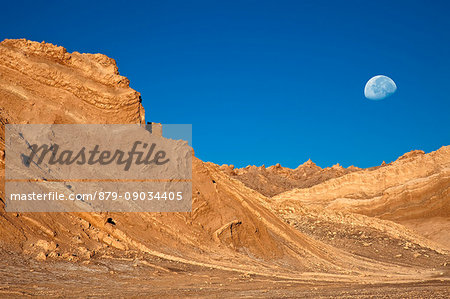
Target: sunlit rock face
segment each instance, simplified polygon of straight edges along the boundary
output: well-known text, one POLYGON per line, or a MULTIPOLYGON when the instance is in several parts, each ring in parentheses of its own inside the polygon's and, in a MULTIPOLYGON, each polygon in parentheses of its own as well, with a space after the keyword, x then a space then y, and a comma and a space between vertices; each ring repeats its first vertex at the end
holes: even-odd
POLYGON ((129 80, 119 74, 115 60, 101 54, 81 54, 77 52, 69 53, 65 48, 47 43, 40 43, 21 39, 19 40, 5 40, 0 43, 0 96, 1 118, 10 122, 21 123, 144 123, 144 112, 138 92, 129 87, 129 80))

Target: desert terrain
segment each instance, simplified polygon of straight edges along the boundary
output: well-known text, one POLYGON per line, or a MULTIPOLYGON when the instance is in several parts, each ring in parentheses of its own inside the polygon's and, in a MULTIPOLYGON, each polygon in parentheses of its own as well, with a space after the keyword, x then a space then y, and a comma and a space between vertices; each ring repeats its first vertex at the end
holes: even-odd
POLYGON ((254 166, 238 169, 231 165, 218 165, 193 157, 192 213, 11 213, 5 211, 4 177, 5 149, 4 125, 9 123, 20 124, 142 124, 152 120, 145 116, 139 92, 130 88, 128 79, 120 75, 115 60, 100 54, 68 53, 64 47, 20 39, 0 42, 0 165, 1 169, 0 212, 0 297, 42 296, 93 297, 107 296, 118 297, 138 296, 169 297, 316 297, 450 298, 450 145, 427 154, 419 150, 406 153, 393 162, 366 169, 336 165, 323 169, 310 160, 292 170, 278 164, 270 167, 254 166))

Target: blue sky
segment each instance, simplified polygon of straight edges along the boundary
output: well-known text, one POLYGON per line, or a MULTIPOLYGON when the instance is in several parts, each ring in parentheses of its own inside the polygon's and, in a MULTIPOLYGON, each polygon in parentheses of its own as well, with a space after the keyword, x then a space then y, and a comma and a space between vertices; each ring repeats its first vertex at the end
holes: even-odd
POLYGON ((0 8, 0 38, 25 38, 37 41, 43 40, 66 47, 69 51, 103 53, 117 60, 120 73, 131 80, 131 86, 142 94, 147 121, 192 124, 194 148, 197 156, 203 160, 240 166, 280 163, 284 166, 295 167, 310 158, 322 167, 336 164, 369 167, 394 160, 403 153, 415 149, 431 151, 450 143, 450 98, 449 94, 450 70, 450 1, 150 1, 146 3, 134 1, 91 1, 87 2, 39 1, 14 3, 7 1, 0 8), (384 101, 371 101, 364 98, 363 88, 367 80, 377 74, 387 75, 397 83, 398 91, 384 101))

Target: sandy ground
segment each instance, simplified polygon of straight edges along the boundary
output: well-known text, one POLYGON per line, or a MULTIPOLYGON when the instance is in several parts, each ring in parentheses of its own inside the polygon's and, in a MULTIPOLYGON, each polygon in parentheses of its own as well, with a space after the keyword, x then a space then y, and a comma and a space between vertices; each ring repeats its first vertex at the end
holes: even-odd
POLYGON ((154 259, 148 256, 139 259, 115 258, 92 260, 87 263, 53 262, 40 262, 11 254, 2 254, 0 265, 0 274, 3 278, 0 290, 0 297, 21 297, 25 296, 102 297, 106 296, 121 297, 125 296, 176 297, 220 297, 224 298, 241 297, 301 297, 305 298, 350 297, 370 298, 374 296, 381 298, 448 298, 450 294, 450 281, 439 278, 423 281, 399 283, 393 282, 380 284, 362 283, 334 283, 330 281, 300 281, 258 276, 197 267, 154 259))

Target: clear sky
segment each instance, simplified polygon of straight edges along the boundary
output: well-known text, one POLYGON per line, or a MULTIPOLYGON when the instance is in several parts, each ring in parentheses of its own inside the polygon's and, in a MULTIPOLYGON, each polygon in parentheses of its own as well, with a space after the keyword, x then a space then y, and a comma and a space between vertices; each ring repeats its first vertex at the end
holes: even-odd
POLYGON ((415 149, 432 151, 450 143, 450 17, 450 1, 208 1, 131 1, 76 1, 3 1, 0 10, 0 38, 25 38, 37 41, 43 40, 66 47, 69 51, 103 53, 117 60, 120 73, 131 80, 131 87, 141 92, 147 121, 192 124, 194 148, 197 156, 203 160, 240 166, 280 163, 284 166, 295 167, 310 158, 322 167, 339 164, 367 167, 394 160, 403 153, 415 149), (378 74, 389 76, 396 82, 398 89, 394 95, 382 101, 371 101, 364 98, 364 86, 367 80, 378 74))

